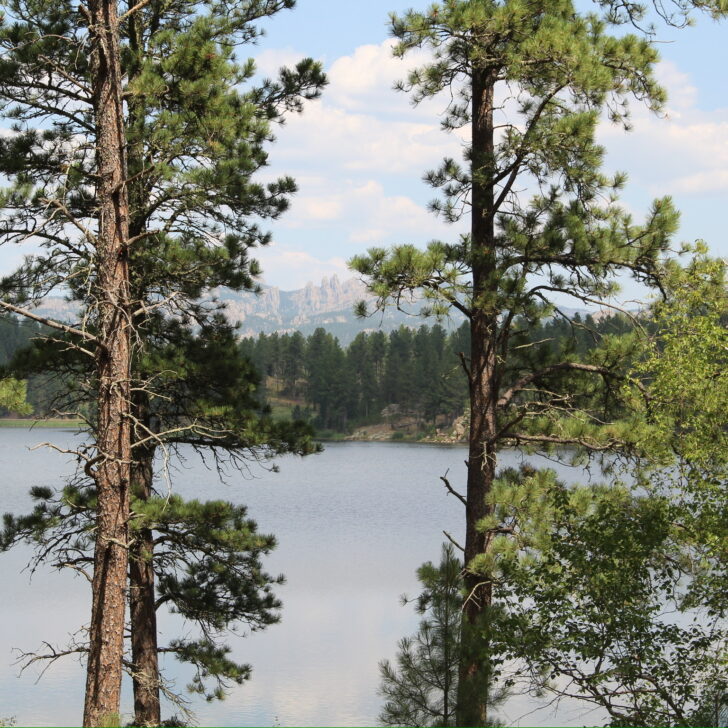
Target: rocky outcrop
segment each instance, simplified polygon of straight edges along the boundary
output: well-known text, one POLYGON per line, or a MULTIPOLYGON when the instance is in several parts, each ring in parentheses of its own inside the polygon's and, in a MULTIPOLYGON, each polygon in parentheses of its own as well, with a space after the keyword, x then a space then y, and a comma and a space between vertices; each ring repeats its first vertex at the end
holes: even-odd
MULTIPOLYGON (((263 287, 261 294, 235 292, 222 288, 211 291, 211 297, 225 304, 226 314, 231 322, 240 324, 240 336, 256 336, 260 333, 287 332, 300 331, 305 335, 312 333, 318 327, 323 327, 338 337, 343 345, 348 344, 358 332, 381 328, 388 331, 401 325, 418 326, 423 321, 392 309, 363 321, 356 318, 353 311, 354 306, 358 301, 370 298, 362 282, 353 278, 342 281, 335 275, 324 279, 317 285, 309 282, 304 288, 292 291, 284 291, 276 287, 263 287)), ((66 322, 74 322, 79 307, 61 297, 47 297, 37 309, 38 314, 66 322)), ((456 326, 460 320, 453 319, 456 326)))
MULTIPOLYGON (((212 290, 210 297, 224 303, 230 320, 242 323, 245 328, 247 319, 264 320, 279 327, 295 328, 299 324, 309 323, 311 318, 329 313, 340 314, 346 318, 357 301, 367 297, 364 285, 354 278, 342 282, 334 275, 330 278, 323 278, 319 286, 309 282, 304 289, 283 292, 280 288, 264 286, 260 294, 236 292, 221 288, 212 290)), ((58 319, 73 320, 79 307, 64 298, 51 296, 45 299, 36 312, 58 319)))

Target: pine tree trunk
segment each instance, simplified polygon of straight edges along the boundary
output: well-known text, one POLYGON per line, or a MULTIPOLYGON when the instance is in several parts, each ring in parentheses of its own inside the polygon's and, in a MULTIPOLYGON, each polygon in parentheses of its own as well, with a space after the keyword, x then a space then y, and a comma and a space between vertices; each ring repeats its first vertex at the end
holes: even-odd
MULTIPOLYGON (((157 726, 161 723, 155 579, 153 567, 154 543, 152 529, 142 528, 137 533, 130 550, 129 579, 130 622, 135 726, 157 726)), ((140 175, 145 166, 144 147, 146 109, 143 96, 130 96, 127 101, 128 173, 131 179, 128 189, 130 214, 129 233, 132 238, 144 234, 147 226, 146 216, 148 200, 144 177, 140 175)), ((132 467, 132 493, 136 500, 146 501, 152 496, 155 446, 141 446, 134 451, 134 463, 132 467)), ((130 82, 138 78, 142 68, 143 42, 139 16, 133 15, 128 22, 129 54, 127 69, 130 82)), ((135 442, 149 436, 151 425, 149 396, 145 391, 134 392, 132 407, 135 420, 142 425, 133 435, 135 442)), ((143 284, 145 269, 132 254, 130 274, 133 299, 142 302, 148 300, 143 284)), ((144 314, 134 321, 136 326, 144 326, 144 314)), ((144 376, 134 368, 135 376, 140 379, 144 376)))
POLYGON ((98 344, 96 362, 98 381, 98 419, 96 436, 99 461, 94 474, 98 500, 94 561, 93 591, 83 726, 99 726, 119 715, 124 643, 124 627, 128 557, 129 488, 131 455, 130 404, 130 344, 128 267, 126 245, 128 237, 128 214, 125 181, 126 167, 117 12, 115 0, 91 0, 88 5, 92 82, 96 131, 97 191, 99 221, 97 246, 98 344))
MULTIPOLYGON (((153 568, 154 543, 152 529, 142 528, 136 535, 135 541, 130 550, 129 576, 131 637, 135 726, 157 726, 161 723, 159 686, 159 676, 155 590, 155 576, 153 568)), ((135 462, 132 469, 132 492, 138 500, 147 500, 152 493, 154 448, 142 448, 140 452, 135 452, 135 462)), ((144 415, 145 409, 143 403, 141 407, 135 406, 135 416, 144 415)))
POLYGON ((488 692, 491 675, 487 636, 484 629, 492 599, 491 585, 484 582, 482 576, 467 571, 467 565, 487 548, 486 535, 477 530, 477 523, 491 511, 485 500, 492 487, 496 469, 496 406, 498 394, 498 376, 496 350, 498 315, 491 293, 497 290, 495 244, 493 216, 494 195, 493 186, 487 182, 493 168, 493 109, 494 83, 487 72, 474 70, 472 84, 472 138, 473 148, 472 223, 472 267, 474 300, 471 324, 470 389, 471 419, 469 437, 465 551, 464 558, 466 569, 464 581, 467 594, 463 612, 462 649, 458 690, 458 707, 457 726, 484 726, 488 719, 488 692))

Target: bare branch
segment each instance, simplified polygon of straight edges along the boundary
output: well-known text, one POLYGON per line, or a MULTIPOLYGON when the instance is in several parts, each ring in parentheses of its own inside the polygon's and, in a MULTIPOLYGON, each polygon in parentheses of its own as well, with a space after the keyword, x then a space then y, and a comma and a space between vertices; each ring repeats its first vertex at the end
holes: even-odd
POLYGON ((139 11, 152 2, 152 0, 141 0, 137 4, 128 10, 120 16, 119 15, 118 22, 121 23, 125 21, 125 20, 135 13, 139 11))
POLYGON ((0 300, 0 306, 12 312, 34 320, 52 328, 80 337, 98 344, 99 343, 97 337, 85 331, 59 323, 51 319, 46 318, 33 313, 27 309, 21 308, 7 302, 0 300))
POLYGON ((440 477, 444 484, 448 492, 456 497, 463 505, 467 506, 467 500, 465 496, 453 489, 447 477, 449 470, 445 474, 445 475, 440 477))
POLYGON ((443 533, 450 542, 451 543, 457 548, 464 553, 465 551, 464 547, 459 544, 447 531, 443 530, 443 533))

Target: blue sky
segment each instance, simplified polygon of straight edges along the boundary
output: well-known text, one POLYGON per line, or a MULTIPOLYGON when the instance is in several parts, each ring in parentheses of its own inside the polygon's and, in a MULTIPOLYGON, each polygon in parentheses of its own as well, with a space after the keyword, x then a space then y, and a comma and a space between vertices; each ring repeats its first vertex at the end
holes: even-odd
MULTIPOLYGON (((443 155, 460 157, 462 140, 439 131, 438 119, 445 103, 435 100, 413 109, 406 95, 394 92, 391 85, 405 74, 408 63, 391 57, 388 29, 388 12, 406 10, 413 2, 400 0, 299 0, 296 7, 262 23, 267 35, 247 52, 256 58, 261 74, 274 74, 278 68, 309 55, 323 62, 331 81, 320 100, 307 105, 304 112, 277 130, 278 141, 270 147, 270 176, 293 175, 300 186, 289 211, 279 220, 265 225, 273 231, 273 245, 257 252, 267 284, 291 290, 326 276, 350 277, 345 261, 373 244, 386 246, 405 242, 423 245, 433 238, 452 239, 457 232, 428 213, 424 207, 434 194, 421 180, 423 173, 437 165, 443 155)), ((634 131, 629 134, 604 124, 599 136, 607 151, 607 169, 626 171, 630 178, 623 197, 624 205, 640 220, 654 197, 671 194, 682 213, 682 226, 676 242, 705 239, 717 255, 728 255, 728 236, 724 233, 723 215, 728 203, 728 26, 700 17, 695 27, 679 30, 659 28, 659 48, 663 59, 657 71, 670 96, 666 118, 658 118, 634 106, 634 131)), ((0 271, 10 271, 22 258, 21 250, 0 248, 0 271)), ((580 0, 585 10, 594 8, 588 0, 580 0)))
MULTIPOLYGON (((413 110, 405 95, 391 91, 392 83, 403 74, 407 63, 390 57, 387 21, 389 11, 405 11, 413 2, 378 0, 365 3, 354 0, 299 0, 296 8, 264 23, 267 33, 255 53, 262 72, 273 73, 279 66, 309 55, 323 62, 332 81, 320 100, 309 105, 302 116, 289 121, 270 150, 271 173, 294 175, 300 190, 286 216, 272 225, 274 245, 259 252, 266 283, 290 289, 335 273, 348 278, 345 260, 369 246, 409 242, 423 245, 432 238, 451 238, 455 232, 432 217, 423 207, 433 194, 420 179, 444 154, 459 155, 459 140, 438 131, 438 116, 444 104, 435 102, 413 110)), ((634 129, 630 134, 605 125, 599 136, 607 151, 607 169, 627 171, 630 180, 622 197, 626 207, 640 220, 654 197, 671 194, 682 214, 681 230, 675 242, 705 239, 716 254, 728 255, 728 239, 723 229, 723 212, 728 203, 728 26, 701 17, 694 27, 678 30, 663 27, 659 31, 661 61, 657 74, 669 92, 666 118, 656 117, 634 106, 634 129)))

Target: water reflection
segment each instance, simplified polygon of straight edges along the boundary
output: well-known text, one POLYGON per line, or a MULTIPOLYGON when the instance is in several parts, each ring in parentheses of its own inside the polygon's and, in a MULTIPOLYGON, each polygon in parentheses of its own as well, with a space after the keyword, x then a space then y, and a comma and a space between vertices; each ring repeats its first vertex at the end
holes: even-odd
MULTIPOLYGON (((200 724, 222 726, 323 725, 375 725, 379 707, 377 661, 395 656, 397 639, 416 631, 418 618, 410 608, 399 607, 400 594, 417 592, 416 568, 425 560, 438 558, 444 528, 459 540, 463 529, 462 504, 444 492, 438 477, 449 469, 454 485, 464 474, 465 448, 373 443, 339 443, 328 445, 323 454, 301 460, 293 457, 281 459, 279 474, 253 470, 247 479, 232 475, 227 486, 193 456, 175 464, 174 489, 185 496, 203 499, 221 498, 247 504, 262 533, 275 533, 280 545, 264 564, 270 573, 285 573, 288 582, 278 592, 284 603, 283 622, 261 633, 231 637, 232 658, 253 664, 253 677, 222 703, 207 704, 196 698, 191 703, 200 724)), ((81 714, 84 672, 79 663, 69 658, 52 667, 37 686, 31 670, 18 677, 11 648, 36 649, 43 640, 60 643, 88 619, 89 597, 85 580, 41 569, 29 584, 28 573, 19 573, 30 553, 19 549, 2 557, 3 590, 2 611, 4 628, 0 637, 0 718, 15 715, 19 725, 76 725, 81 714)), ((4 430, 0 432, 0 467, 5 475, 1 510, 19 513, 31 506, 27 491, 31 485, 54 485, 72 468, 68 457, 47 451, 28 452, 27 446, 46 438, 69 445, 72 434, 4 430)), ((556 715, 551 710, 526 718, 524 725, 584 723, 564 705, 556 715)), ((169 614, 160 619, 160 644, 187 629, 177 618, 169 614)), ((171 659, 164 664, 178 688, 183 688, 192 675, 171 659)), ((520 700, 506 711, 510 725, 533 705, 520 700)), ((127 685, 122 709, 130 715, 132 700, 127 685)))

